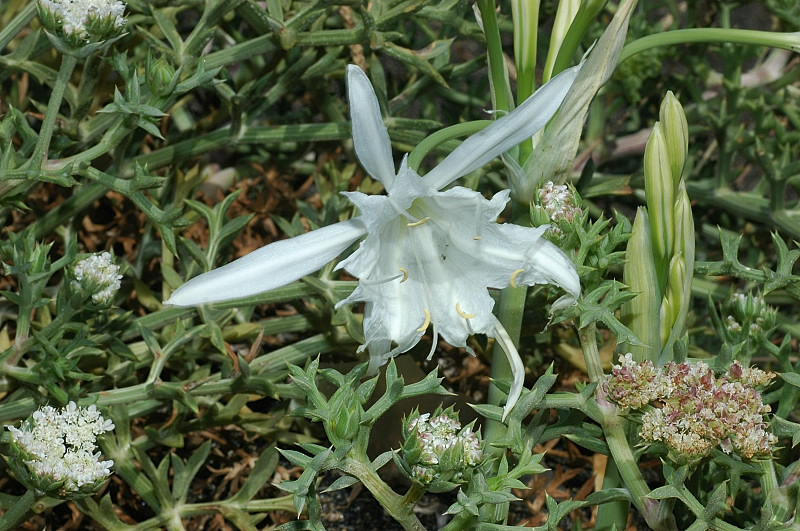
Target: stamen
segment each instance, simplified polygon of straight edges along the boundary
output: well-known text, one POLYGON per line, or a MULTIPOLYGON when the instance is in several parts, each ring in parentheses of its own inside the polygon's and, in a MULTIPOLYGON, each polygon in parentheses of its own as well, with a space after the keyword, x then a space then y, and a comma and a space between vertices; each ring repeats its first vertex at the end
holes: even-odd
POLYGON ((480 240, 483 238, 480 236, 473 236, 473 240, 480 240))
POLYGON ((390 277, 385 279, 370 280, 366 279, 359 279, 359 282, 366 285, 378 285, 391 282, 402 278, 401 283, 405 281, 408 277, 408 272, 404 269, 399 267, 401 273, 390 277))
POLYGON ((421 225, 427 222, 431 219, 430 217, 426 217, 418 221, 411 223, 407 223, 408 228, 409 227, 416 227, 421 225))
POLYGON ((426 359, 431 360, 434 353, 438 344, 438 333, 437 324, 435 321, 433 324, 433 332, 432 343, 431 348, 426 359))
POLYGON ((424 309, 425 319, 425 320, 422 326, 415 331, 420 332, 425 332, 429 325, 431 321, 431 317, 430 313, 428 309, 424 309))
POLYGON ((510 281, 510 285, 515 288, 519 286, 516 285, 516 278, 520 273, 524 272, 524 269, 517 269, 512 273, 510 281))
POLYGON ((502 421, 504 421, 519 399, 523 387, 525 371, 521 358, 513 342, 504 327, 498 321, 494 330, 494 337, 505 353, 512 373, 512 384, 508 396, 507 402, 503 411, 502 421))
POLYGON ((459 315, 465 319, 470 319, 476 316, 476 314, 475 313, 469 314, 465 313, 460 307, 460 305, 457 301, 456 306, 456 310, 459 315))

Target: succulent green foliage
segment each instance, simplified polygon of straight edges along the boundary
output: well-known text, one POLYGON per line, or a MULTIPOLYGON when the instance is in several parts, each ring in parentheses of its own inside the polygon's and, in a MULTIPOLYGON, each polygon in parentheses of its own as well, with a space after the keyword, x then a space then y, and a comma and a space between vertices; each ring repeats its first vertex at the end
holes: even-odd
POLYGON ((378 376, 365 379, 368 363, 360 364, 345 375, 332 368, 320 368, 317 358, 304 369, 294 365, 289 366, 290 377, 305 398, 305 404, 295 411, 295 415, 301 415, 313 421, 322 423, 332 447, 313 445, 300 445, 306 453, 290 450, 281 450, 282 454, 293 463, 302 467, 304 471, 299 479, 282 483, 278 486, 284 491, 292 493, 298 514, 308 507, 310 520, 319 525, 318 501, 314 490, 317 476, 324 470, 338 469, 355 479, 344 479, 331 486, 330 491, 343 488, 358 480, 374 493, 381 493, 379 500, 387 504, 396 494, 388 494, 382 489, 388 489, 375 473, 392 457, 391 453, 383 454, 371 462, 367 455, 367 446, 372 428, 381 416, 393 405, 403 399, 428 394, 449 394, 440 384, 441 380, 434 371, 418 382, 406 386, 402 376, 398 375, 394 359, 390 360, 385 372, 386 387, 384 394, 368 404, 376 388, 378 376), (328 397, 318 387, 319 378, 333 385, 336 390, 328 397))

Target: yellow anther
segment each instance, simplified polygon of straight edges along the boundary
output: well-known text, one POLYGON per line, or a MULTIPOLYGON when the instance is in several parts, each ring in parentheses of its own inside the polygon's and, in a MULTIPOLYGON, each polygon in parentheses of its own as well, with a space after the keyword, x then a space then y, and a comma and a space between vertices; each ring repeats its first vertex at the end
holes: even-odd
POLYGON ((524 272, 524 269, 517 269, 512 273, 510 281, 510 285, 515 288, 517 287, 516 282, 516 278, 520 273, 524 272))
POLYGON ((415 331, 420 332, 425 332, 429 325, 431 321, 431 318, 430 313, 428 309, 424 309, 425 319, 425 320, 422 326, 415 331))
POLYGON ((408 271, 404 268, 403 269, 402 267, 398 269, 403 273, 403 277, 401 281, 399 282, 401 283, 405 282, 409 277, 408 271))
POLYGON ((483 238, 480 236, 475 236, 474 235, 473 240, 480 240, 483 238))
POLYGON ((426 217, 418 221, 410 223, 406 223, 408 227, 414 227, 419 226, 429 221, 430 221, 430 217, 426 217))
POLYGON ((456 303, 456 310, 458 314, 462 317, 466 319, 470 319, 476 316, 474 313, 470 314, 465 313, 460 307, 459 303, 456 303))

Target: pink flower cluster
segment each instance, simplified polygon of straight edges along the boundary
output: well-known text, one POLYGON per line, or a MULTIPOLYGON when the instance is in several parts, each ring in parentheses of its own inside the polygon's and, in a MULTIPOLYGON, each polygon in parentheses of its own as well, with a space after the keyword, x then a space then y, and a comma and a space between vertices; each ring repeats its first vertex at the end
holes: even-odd
POLYGON ((572 224, 574 219, 581 220, 582 210, 579 205, 581 199, 574 191, 566 185, 557 185, 550 181, 546 181, 538 191, 533 200, 531 213, 534 226, 539 226, 547 224, 551 225, 546 233, 557 239, 564 237, 564 229, 572 224))
POLYGON ((705 362, 670 363, 661 370, 656 370, 650 362, 636 363, 628 353, 624 356, 602 383, 608 397, 622 408, 644 409, 640 435, 645 442, 663 442, 672 451, 689 458, 701 458, 717 446, 726 453, 734 452, 745 458, 769 454, 778 439, 770 432, 763 416, 770 411, 770 406, 763 404, 758 387, 767 386, 774 375, 756 368, 744 368, 736 361, 727 373, 717 377, 705 362))
POLYGON ((573 194, 566 185, 556 185, 551 181, 547 181, 544 185, 538 192, 541 206, 546 210, 551 220, 555 221, 563 219, 571 222, 576 217, 580 217, 582 211, 576 204, 573 194))

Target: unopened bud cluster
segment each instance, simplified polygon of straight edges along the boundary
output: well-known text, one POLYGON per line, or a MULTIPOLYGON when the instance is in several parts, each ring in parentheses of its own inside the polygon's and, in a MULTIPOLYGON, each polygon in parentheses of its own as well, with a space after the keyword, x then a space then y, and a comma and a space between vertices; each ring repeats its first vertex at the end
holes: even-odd
POLYGON ((113 263, 110 253, 104 252, 87 257, 77 262, 72 272, 74 280, 70 284, 73 289, 90 295, 94 302, 105 305, 110 303, 120 287, 122 276, 119 272, 119 267, 113 263))
POLYGON ((557 185, 547 180, 537 192, 534 198, 531 211, 533 226, 540 226, 546 224, 553 224, 547 232, 558 238, 562 237, 564 226, 570 226, 575 220, 580 220, 582 213, 580 206, 580 198, 575 191, 566 185, 557 185))
POLYGON ((78 47, 87 42, 104 40, 118 32, 126 24, 123 16, 125 9, 125 4, 117 0, 38 0, 39 17, 46 29, 61 38, 71 47, 78 47))
POLYGON ((765 336, 775 324, 776 310, 767 304, 761 295, 734 293, 722 307, 724 323, 728 338, 731 343, 740 343, 749 339, 755 339, 765 336))
POLYGON ((635 362, 631 352, 619 358, 619 364, 612 367, 611 373, 607 378, 604 385, 608 397, 624 409, 632 408, 638 409, 656 400, 665 394, 664 384, 661 377, 661 373, 655 369, 652 362, 648 360, 641 363, 635 362))
POLYGON ((80 494, 92 494, 110 476, 113 460, 102 461, 100 452, 96 452, 96 436, 114 429, 113 421, 104 418, 93 405, 86 408, 80 408, 72 401, 65 408, 58 410, 50 406, 44 406, 32 414, 20 427, 6 426, 10 433, 10 455, 8 461, 20 481, 28 487, 45 493, 50 496, 71 497, 80 494))
POLYGON ((668 363, 662 370, 655 370, 649 361, 637 365, 630 354, 623 356, 603 383, 607 396, 623 408, 643 409, 641 435, 644 442, 663 442, 673 454, 688 459, 696 459, 706 455, 716 446, 726 453, 734 452, 745 458, 769 454, 778 439, 769 431, 763 415, 770 412, 770 406, 763 403, 758 388, 767 386, 775 375, 756 368, 744 368, 736 361, 726 374, 717 377, 705 362, 668 363))
POLYGON ((462 428, 456 414, 451 410, 436 413, 432 416, 428 413, 422 414, 415 413, 404 422, 403 432, 405 441, 402 453, 402 458, 412 478, 424 485, 429 485, 438 480, 449 482, 457 482, 461 480, 466 469, 478 465, 483 457, 482 443, 470 426, 462 428))

